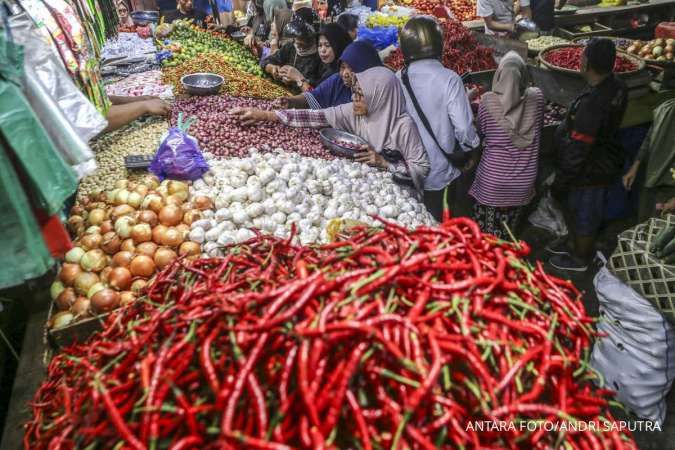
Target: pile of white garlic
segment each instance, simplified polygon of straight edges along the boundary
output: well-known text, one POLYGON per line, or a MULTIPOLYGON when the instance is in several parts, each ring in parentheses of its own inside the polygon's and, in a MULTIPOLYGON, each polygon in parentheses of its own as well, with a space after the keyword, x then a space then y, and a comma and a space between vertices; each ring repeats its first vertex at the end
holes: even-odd
POLYGON ((434 220, 419 201, 412 197, 409 190, 394 183, 389 174, 360 163, 339 159, 329 161, 305 157, 278 149, 271 153, 261 153, 251 148, 249 157, 220 159, 208 153, 204 155, 211 169, 191 186, 191 196, 205 195, 213 200, 215 211, 203 211, 204 218, 193 223, 188 239, 202 244, 202 251, 209 256, 219 256, 221 246, 245 241, 254 236, 252 227, 283 238, 289 235, 292 224, 296 225, 299 241, 303 244, 327 241, 326 226, 330 220, 336 218, 357 220, 374 226, 379 222, 371 216, 376 215, 410 228, 433 224, 434 220))

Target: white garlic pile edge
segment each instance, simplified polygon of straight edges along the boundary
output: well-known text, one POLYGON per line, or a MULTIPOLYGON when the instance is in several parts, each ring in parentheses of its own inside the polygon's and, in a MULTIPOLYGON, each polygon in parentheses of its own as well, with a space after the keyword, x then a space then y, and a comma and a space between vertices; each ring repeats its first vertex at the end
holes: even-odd
POLYGON ((213 199, 216 211, 204 211, 204 218, 192 224, 189 239, 201 244, 206 256, 221 256, 220 246, 243 242, 254 236, 252 227, 280 237, 288 237, 292 224, 296 224, 299 242, 303 244, 327 241, 326 226, 330 220, 338 218, 358 220, 371 225, 379 224, 371 215, 376 215, 409 228, 434 224, 434 220, 421 203, 415 199, 407 189, 394 183, 389 174, 363 164, 343 159, 328 160, 306 157, 277 148, 274 152, 261 154, 253 147, 248 157, 221 159, 209 153, 203 154, 211 169, 199 180, 195 181, 191 187, 191 196, 204 195, 213 199))

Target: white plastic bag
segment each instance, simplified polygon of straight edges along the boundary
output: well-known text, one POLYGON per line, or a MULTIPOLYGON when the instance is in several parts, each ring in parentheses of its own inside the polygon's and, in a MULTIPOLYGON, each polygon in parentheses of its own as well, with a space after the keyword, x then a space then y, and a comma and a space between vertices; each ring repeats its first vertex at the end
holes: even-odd
POLYGON ((546 192, 537 205, 536 209, 529 215, 528 220, 533 226, 544 229, 554 234, 559 237, 567 235, 568 231, 562 211, 558 207, 550 192, 550 186, 552 185, 555 175, 553 174, 544 181, 543 185, 546 192))
POLYGON ((617 390, 617 399, 640 418, 652 420, 662 425, 666 415, 666 398, 675 377, 675 330, 652 305, 611 273, 607 268, 603 267, 595 277, 594 284, 600 305, 601 320, 598 325, 598 331, 607 335, 596 340, 590 362, 591 366, 604 376, 606 388, 617 390))

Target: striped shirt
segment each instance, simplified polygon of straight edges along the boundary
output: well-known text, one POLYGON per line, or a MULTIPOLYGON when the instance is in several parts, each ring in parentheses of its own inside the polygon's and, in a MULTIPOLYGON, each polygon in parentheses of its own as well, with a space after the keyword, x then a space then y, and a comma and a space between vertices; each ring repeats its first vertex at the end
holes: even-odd
POLYGON ((492 117, 482 102, 479 108, 478 117, 479 134, 483 137, 483 153, 476 174, 475 180, 469 193, 480 204, 495 207, 510 207, 526 205, 531 201, 535 194, 535 183, 538 167, 538 156, 543 120, 544 98, 540 91, 537 96, 537 107, 534 111, 537 117, 535 138, 531 145, 526 148, 521 149, 514 146, 508 133, 503 130, 492 117))

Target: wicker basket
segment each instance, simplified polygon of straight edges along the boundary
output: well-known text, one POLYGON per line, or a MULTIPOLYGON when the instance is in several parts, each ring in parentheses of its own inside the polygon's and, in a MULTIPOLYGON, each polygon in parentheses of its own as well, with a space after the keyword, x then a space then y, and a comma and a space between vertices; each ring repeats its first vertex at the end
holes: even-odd
POLYGON ((675 265, 667 265, 648 250, 655 236, 667 225, 675 224, 675 215, 669 215, 664 219, 653 218, 621 233, 618 237, 618 245, 608 261, 608 268, 620 279, 653 304, 664 316, 670 322, 675 324, 675 265))

